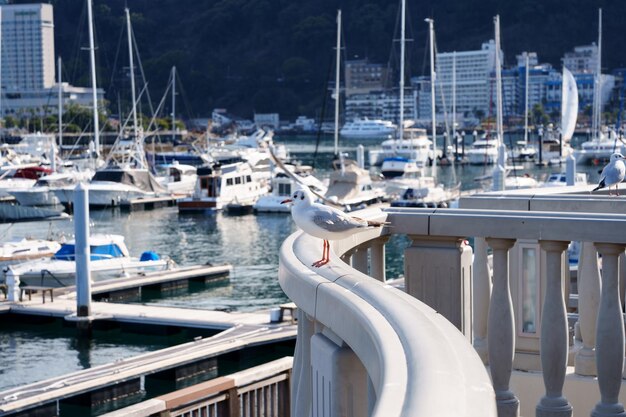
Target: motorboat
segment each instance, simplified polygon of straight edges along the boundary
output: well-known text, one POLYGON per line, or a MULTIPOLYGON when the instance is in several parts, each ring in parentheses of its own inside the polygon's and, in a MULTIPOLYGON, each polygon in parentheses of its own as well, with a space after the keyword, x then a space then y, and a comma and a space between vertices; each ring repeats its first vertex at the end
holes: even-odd
MULTIPOLYGON (((112 234, 95 234, 89 237, 90 257, 90 268, 92 280, 97 281, 123 277, 143 272, 166 270, 173 264, 169 261, 161 258, 155 253, 151 251, 144 252, 139 258, 130 256, 128 249, 125 244, 123 236, 112 234)), ((20 279, 21 285, 56 287, 62 287, 75 285, 76 277, 76 243, 74 239, 61 244, 61 246, 51 258, 35 260, 7 267, 20 279)))
POLYGON ((40 177, 31 187, 20 189, 15 189, 7 191, 23 206, 52 206, 61 204, 61 200, 55 194, 54 190, 74 185, 81 181, 89 181, 93 175, 93 171, 89 170, 81 171, 70 171, 54 173, 40 177))
POLYGON ((498 147, 499 145, 498 140, 489 138, 489 136, 484 136, 486 137, 476 140, 466 152, 466 156, 469 163, 475 165, 488 165, 495 164, 498 159, 498 147))
POLYGON ((324 195, 327 190, 326 185, 321 181, 310 173, 289 165, 285 165, 288 171, 281 169, 277 169, 271 181, 271 193, 260 196, 253 206, 254 212, 290 212, 291 206, 286 204, 281 204, 281 202, 290 197, 295 190, 301 187, 307 187, 312 190, 317 194, 324 195))
POLYGON ((8 176, 11 172, 7 170, 6 177, 0 177, 0 197, 6 197, 10 196, 10 191, 23 190, 29 189, 34 186, 38 179, 53 172, 50 169, 39 166, 33 166, 31 167, 26 167, 17 169, 12 176, 8 176))
POLYGON ((574 150, 574 155, 577 164, 600 164, 610 160, 610 155, 617 152, 624 154, 626 151, 626 147, 620 138, 616 137, 614 132, 605 131, 600 133, 598 136, 588 141, 583 142, 580 146, 580 149, 574 150))
POLYGON ((339 132, 340 136, 349 139, 386 138, 395 134, 397 129, 396 125, 390 121, 379 119, 360 118, 350 122, 345 123, 339 132))
POLYGON ((417 167, 422 167, 431 164, 434 158, 433 142, 429 138, 425 129, 412 127, 403 129, 403 139, 398 138, 388 139, 382 142, 380 149, 369 149, 369 162, 371 166, 381 166, 387 158, 403 158, 414 162, 417 167))
POLYGON ((0 266, 5 266, 30 260, 43 258, 52 256, 60 249, 61 245, 59 242, 52 240, 29 238, 19 238, 0 244, 0 266))
POLYGON ((205 211, 210 211, 226 209, 230 206, 237 208, 249 207, 250 211, 259 197, 269 192, 269 185, 255 173, 247 162, 237 162, 224 165, 216 164, 212 166, 198 168, 196 185, 192 195, 178 200, 178 212, 205 211))
MULTIPOLYGON (((556 172, 550 174, 546 180, 539 186, 543 187, 561 187, 567 185, 567 176, 566 172, 556 172)), ((574 185, 587 185, 588 183, 587 174, 583 172, 576 172, 574 178, 574 185)))
POLYGON ((163 188, 165 188, 169 194, 183 195, 190 195, 193 193, 197 179, 197 167, 185 164, 181 164, 175 161, 170 164, 160 165, 158 169, 162 171, 164 175, 157 175, 156 179, 163 188))
POLYGON ((381 184, 374 184, 368 171, 359 167, 355 161, 342 158, 334 162, 335 168, 330 175, 328 188, 324 198, 337 205, 342 206, 349 211, 371 204, 377 203, 387 199, 384 188, 381 184))
POLYGON ((435 177, 429 176, 425 176, 421 171, 414 173, 405 175, 385 181, 385 190, 390 199, 392 207, 448 207, 451 201, 456 200, 460 197, 460 183, 450 188, 436 182, 435 177))

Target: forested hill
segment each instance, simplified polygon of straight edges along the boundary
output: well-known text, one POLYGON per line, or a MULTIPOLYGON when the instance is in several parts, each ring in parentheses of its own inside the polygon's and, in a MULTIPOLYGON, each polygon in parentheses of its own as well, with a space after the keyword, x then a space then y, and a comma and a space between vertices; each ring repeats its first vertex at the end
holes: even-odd
MULTIPOLYGON (((367 57, 375 63, 397 62, 397 44, 400 1, 390 0, 94 0, 99 85, 106 90, 110 101, 116 104, 118 91, 123 100, 128 89, 123 67, 128 65, 125 33, 124 8, 127 3, 131 11, 133 28, 153 102, 160 99, 172 66, 177 66, 182 90, 177 107, 185 116, 208 115, 213 108, 222 107, 247 118, 255 112, 279 112, 282 118, 293 118, 299 114, 316 115, 319 111, 334 60, 337 9, 341 8, 343 15, 344 57, 367 57)), ((560 58, 575 46, 598 41, 598 7, 603 7, 603 67, 609 70, 626 65, 626 33, 623 22, 626 18, 626 1, 556 0, 427 0, 407 0, 408 25, 407 34, 413 41, 408 44, 410 75, 420 75, 426 73, 427 26, 423 18, 434 17, 438 51, 479 49, 483 42, 493 37, 493 16, 500 13, 502 45, 507 64, 513 64, 516 54, 525 50, 536 51, 541 61, 561 67, 560 58)), ((52 0, 55 17, 56 48, 64 60, 64 77, 76 85, 89 85, 88 54, 83 48, 88 46, 85 0, 52 0)))

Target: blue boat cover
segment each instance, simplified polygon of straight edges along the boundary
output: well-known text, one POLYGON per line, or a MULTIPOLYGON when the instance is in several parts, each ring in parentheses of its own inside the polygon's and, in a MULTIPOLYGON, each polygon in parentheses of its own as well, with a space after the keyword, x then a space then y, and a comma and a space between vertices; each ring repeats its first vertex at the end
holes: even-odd
MULTIPOLYGON (((113 258, 122 257, 124 256, 120 248, 115 244, 106 244, 108 245, 90 246, 90 259, 93 261, 113 258)), ((63 244, 59 250, 55 254, 52 259, 58 260, 75 261, 75 244, 63 244)))
POLYGON ((158 254, 152 251, 146 251, 141 254, 140 261, 152 261, 159 260, 160 258, 158 254))

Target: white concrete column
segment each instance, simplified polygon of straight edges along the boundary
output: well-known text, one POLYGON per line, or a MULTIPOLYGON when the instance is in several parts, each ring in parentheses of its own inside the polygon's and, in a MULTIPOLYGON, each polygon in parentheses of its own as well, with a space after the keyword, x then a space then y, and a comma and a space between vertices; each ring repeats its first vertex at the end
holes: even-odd
POLYGON ((386 278, 385 248, 385 244, 389 241, 389 236, 383 236, 373 240, 370 249, 370 276, 380 281, 385 282, 386 278))
POLYGON ((311 417, 312 401, 312 387, 311 383, 312 379, 311 370, 311 339, 315 330, 314 322, 300 309, 298 309, 298 327, 292 372, 291 401, 291 416, 311 417))
POLYGON ((316 333, 311 340, 311 363, 313 383, 313 392, 312 415, 316 417, 368 417, 368 375, 363 365, 353 351, 343 343, 341 347, 322 333, 316 333))
POLYGON ((567 365, 568 343, 568 327, 566 309, 564 300, 562 280, 562 256, 569 243, 560 241, 540 241, 541 248, 546 252, 546 270, 545 285, 546 291, 542 309, 541 332, 541 352, 540 350, 543 377, 546 392, 537 405, 536 410, 536 417, 568 417, 572 415, 572 406, 563 395, 563 387, 567 365))
POLYGON ((472 309, 473 313, 473 325, 474 335, 473 344, 475 349, 485 364, 488 364, 488 352, 487 341, 489 304, 491 295, 491 272, 488 264, 487 243, 485 239, 477 236, 474 240, 474 254, 472 283, 473 289, 472 293, 473 295, 472 309))
POLYGON ((368 248, 364 246, 359 246, 354 253, 352 257, 352 267, 361 272, 367 275, 369 273, 368 250, 368 248))
POLYGON ((516 243, 514 239, 487 238, 487 243, 493 248, 493 290, 491 296, 488 315, 488 351, 490 370, 497 403, 498 417, 519 417, 519 400, 509 388, 515 345, 515 330, 513 310, 509 281, 509 250, 516 243))
POLYGON ((597 371, 595 358, 596 332, 596 323, 600 301, 600 294, 601 290, 600 279, 600 273, 596 248, 592 242, 582 242, 579 258, 577 275, 578 299, 578 325, 582 341, 582 348, 576 353, 575 360, 575 372, 580 375, 587 376, 593 376, 597 375, 597 371))
POLYGON ((619 289, 621 296, 622 309, 624 310, 626 306, 625 307, 626 297, 626 253, 622 252, 619 256, 619 285, 620 285, 619 289))
POLYGON ((602 283, 601 298, 597 321, 596 348, 596 357, 598 381, 601 397, 600 401, 591 413, 592 417, 626 416, 626 413, 623 406, 618 400, 622 379, 622 372, 624 364, 624 322, 621 307, 618 280, 618 257, 624 250, 624 245, 600 243, 595 244, 598 251, 602 256, 602 283))

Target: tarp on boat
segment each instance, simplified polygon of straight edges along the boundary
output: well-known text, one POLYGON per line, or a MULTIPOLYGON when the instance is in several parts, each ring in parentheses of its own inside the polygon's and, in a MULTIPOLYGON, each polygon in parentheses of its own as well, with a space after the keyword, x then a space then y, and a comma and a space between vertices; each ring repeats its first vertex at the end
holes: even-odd
POLYGON ((165 193, 166 191, 147 170, 129 169, 129 170, 110 168, 100 170, 96 171, 91 181, 104 181, 115 182, 134 186, 148 192, 165 193))
POLYGON ((0 222, 6 223, 20 222, 47 219, 57 219, 69 217, 67 214, 59 210, 49 209, 7 204, 0 204, 0 222))

